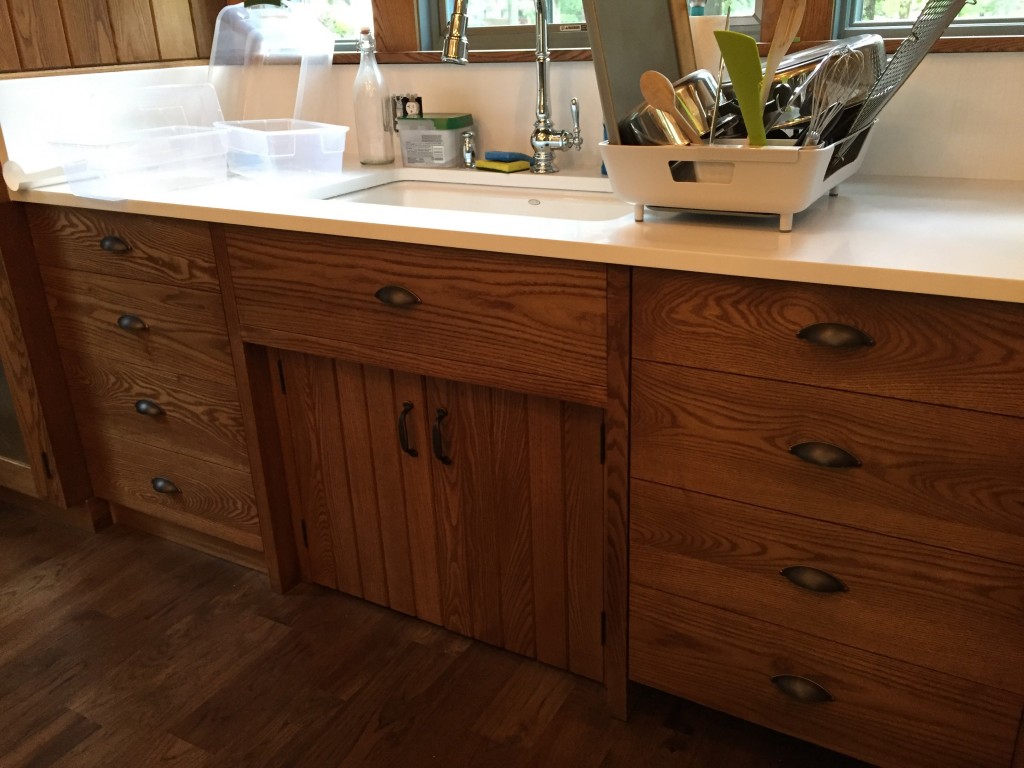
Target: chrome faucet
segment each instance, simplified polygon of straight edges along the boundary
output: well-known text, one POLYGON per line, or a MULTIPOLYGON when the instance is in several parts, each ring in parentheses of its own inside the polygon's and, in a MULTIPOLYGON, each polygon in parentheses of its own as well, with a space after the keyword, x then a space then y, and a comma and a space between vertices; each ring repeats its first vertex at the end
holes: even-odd
MULTIPOLYGON (((573 131, 560 131, 554 128, 550 116, 548 104, 549 83, 548 72, 550 57, 548 44, 546 0, 535 0, 536 12, 536 46, 537 82, 536 118, 530 140, 534 152, 531 167, 532 173, 554 173, 559 171, 554 162, 554 150, 582 149, 583 141, 580 128, 578 100, 573 98, 570 104, 573 131)), ((466 33, 468 22, 466 11, 468 0, 456 0, 443 43, 441 57, 443 62, 468 64, 468 40, 466 33)))

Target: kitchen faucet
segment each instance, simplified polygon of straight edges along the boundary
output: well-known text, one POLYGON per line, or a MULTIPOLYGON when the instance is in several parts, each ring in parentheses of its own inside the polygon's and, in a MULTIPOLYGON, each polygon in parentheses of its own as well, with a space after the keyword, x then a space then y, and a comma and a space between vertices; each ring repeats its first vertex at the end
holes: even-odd
MULTIPOLYGON (((554 173, 559 171, 554 162, 554 149, 581 149, 583 142, 580 129, 578 100, 573 98, 570 105, 573 131, 560 131, 553 128, 548 105, 549 82, 548 77, 548 67, 550 56, 548 44, 546 0, 535 0, 536 10, 536 46, 537 80, 536 119, 530 141, 534 152, 531 167, 532 173, 554 173)), ((456 0, 443 43, 441 57, 442 61, 450 63, 467 64, 469 43, 466 34, 468 20, 466 14, 467 0, 456 0)))

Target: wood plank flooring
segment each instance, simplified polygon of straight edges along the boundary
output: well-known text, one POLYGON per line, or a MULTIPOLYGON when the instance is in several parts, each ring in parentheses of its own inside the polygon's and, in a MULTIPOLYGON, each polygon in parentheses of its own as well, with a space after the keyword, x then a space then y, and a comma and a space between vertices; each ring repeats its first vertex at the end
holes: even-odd
POLYGON ((271 593, 264 575, 118 525, 95 535, 66 525, 50 515, 0 501, 0 767, 202 768, 433 766, 529 767, 856 768, 860 763, 646 688, 638 689, 629 723, 610 718, 604 709, 604 689, 595 683, 323 588, 306 585, 284 596, 271 593))

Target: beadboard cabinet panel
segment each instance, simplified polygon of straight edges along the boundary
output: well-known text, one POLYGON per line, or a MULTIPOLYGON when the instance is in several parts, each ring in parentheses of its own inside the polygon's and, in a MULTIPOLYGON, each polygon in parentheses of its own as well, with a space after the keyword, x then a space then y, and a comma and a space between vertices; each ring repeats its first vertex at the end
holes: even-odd
POLYGON ((189 0, 160 0, 152 4, 160 57, 163 60, 190 59, 197 57, 197 48, 192 19, 192 12, 189 0))
POLYGON ((117 49, 115 44, 107 0, 63 0, 62 8, 65 32, 71 59, 72 66, 92 66, 118 63, 117 49))
POLYGON ((0 0, 0 72, 7 71, 17 71, 20 67, 20 61, 8 4, 8 0, 0 0))
POLYGON ((63 25, 61 11, 58 0, 7 0, 10 18, 20 59, 20 68, 25 70, 61 68, 69 66, 71 62, 63 25))

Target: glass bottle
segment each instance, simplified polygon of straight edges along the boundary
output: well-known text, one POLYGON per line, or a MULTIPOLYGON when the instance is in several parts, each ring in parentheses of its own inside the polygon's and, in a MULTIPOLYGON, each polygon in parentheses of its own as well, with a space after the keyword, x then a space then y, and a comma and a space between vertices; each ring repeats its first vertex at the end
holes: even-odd
POLYGON ((391 100, 385 81, 376 60, 374 39, 369 28, 363 27, 360 32, 358 46, 360 61, 354 83, 354 104, 355 126, 359 159, 362 164, 386 164, 394 161, 394 127, 391 100))

